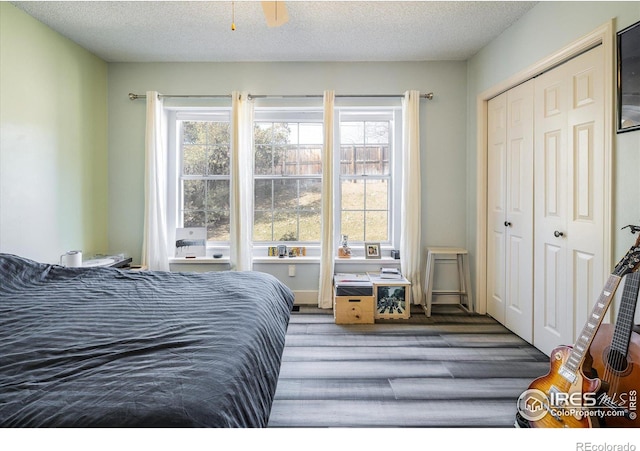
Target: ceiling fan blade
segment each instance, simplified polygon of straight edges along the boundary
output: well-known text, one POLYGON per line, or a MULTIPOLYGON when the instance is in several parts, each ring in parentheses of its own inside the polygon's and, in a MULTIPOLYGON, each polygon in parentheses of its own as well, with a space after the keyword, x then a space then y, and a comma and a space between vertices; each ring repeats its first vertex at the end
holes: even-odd
POLYGON ((261 1, 262 6, 266 21, 269 27, 278 27, 288 22, 289 19, 285 2, 280 0, 281 1, 261 1))

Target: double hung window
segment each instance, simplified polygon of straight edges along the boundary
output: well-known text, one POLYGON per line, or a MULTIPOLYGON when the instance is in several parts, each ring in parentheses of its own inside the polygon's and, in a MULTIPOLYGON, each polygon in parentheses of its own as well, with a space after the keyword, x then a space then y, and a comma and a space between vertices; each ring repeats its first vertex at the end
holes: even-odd
POLYGON ((216 243, 228 243, 230 234, 230 111, 221 111, 210 114, 186 114, 178 113, 176 117, 177 163, 176 227, 204 227, 207 231, 207 241, 209 245, 216 243))
POLYGON ((322 166, 321 161, 323 142, 323 132, 322 113, 311 111, 290 111, 256 110, 254 122, 254 208, 253 241, 257 243, 268 243, 286 241, 306 243, 320 243, 322 166))
POLYGON ((339 136, 339 168, 340 225, 339 230, 341 235, 347 235, 350 242, 378 242, 389 245, 394 245, 393 235, 395 214, 392 208, 399 203, 393 198, 400 193, 393 185, 400 178, 393 176, 398 167, 399 148, 396 130, 398 115, 396 111, 375 109, 359 111, 347 110, 340 111, 339 136))
MULTIPOLYGON (((317 109, 256 108, 254 113, 252 161, 239 161, 252 166, 253 182, 253 217, 252 240, 258 252, 263 252, 260 248, 283 242, 314 248, 320 245, 322 213, 321 208, 321 191, 323 172, 334 171, 334 227, 336 238, 347 234, 350 243, 377 242, 384 246, 398 246, 394 232, 399 226, 398 211, 393 210, 399 203, 399 176, 401 115, 399 109, 390 107, 354 109, 336 108, 334 163, 330 168, 322 168, 323 128, 322 111, 317 109)), ((171 116, 170 157, 169 227, 206 227, 208 247, 225 248, 230 244, 231 130, 231 108, 212 108, 206 111, 195 109, 174 111, 171 116)))

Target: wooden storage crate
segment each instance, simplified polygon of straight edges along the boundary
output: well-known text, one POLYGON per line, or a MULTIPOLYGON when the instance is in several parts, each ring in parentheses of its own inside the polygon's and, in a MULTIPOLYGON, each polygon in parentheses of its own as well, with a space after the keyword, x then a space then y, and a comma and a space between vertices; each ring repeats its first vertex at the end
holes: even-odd
POLYGON ((373 284, 374 310, 374 319, 406 319, 410 318, 411 301, 411 284, 406 278, 394 279, 384 279, 375 274, 370 273, 369 275, 373 284))
POLYGON ((334 296, 334 316, 336 324, 374 324, 374 301, 373 296, 334 296))

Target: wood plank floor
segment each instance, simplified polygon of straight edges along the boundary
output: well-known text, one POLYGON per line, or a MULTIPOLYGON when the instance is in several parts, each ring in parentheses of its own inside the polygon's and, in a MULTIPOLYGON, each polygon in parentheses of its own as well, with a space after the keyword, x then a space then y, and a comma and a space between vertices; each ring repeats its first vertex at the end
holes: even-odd
POLYGON ((513 428, 517 398, 533 380, 549 372, 549 358, 488 316, 470 314, 455 306, 435 306, 431 318, 427 318, 419 307, 415 307, 409 320, 385 320, 372 325, 335 325, 332 312, 306 307, 293 313, 288 330, 279 380, 268 427, 490 427, 513 428))

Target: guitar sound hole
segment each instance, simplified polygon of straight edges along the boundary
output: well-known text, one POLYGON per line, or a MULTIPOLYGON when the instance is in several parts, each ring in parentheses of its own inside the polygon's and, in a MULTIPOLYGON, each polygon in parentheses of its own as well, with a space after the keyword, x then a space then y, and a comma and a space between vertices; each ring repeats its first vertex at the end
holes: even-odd
POLYGON ((610 350, 608 354, 607 359, 609 366, 616 371, 623 372, 627 367, 627 357, 620 352, 616 350, 610 350))

